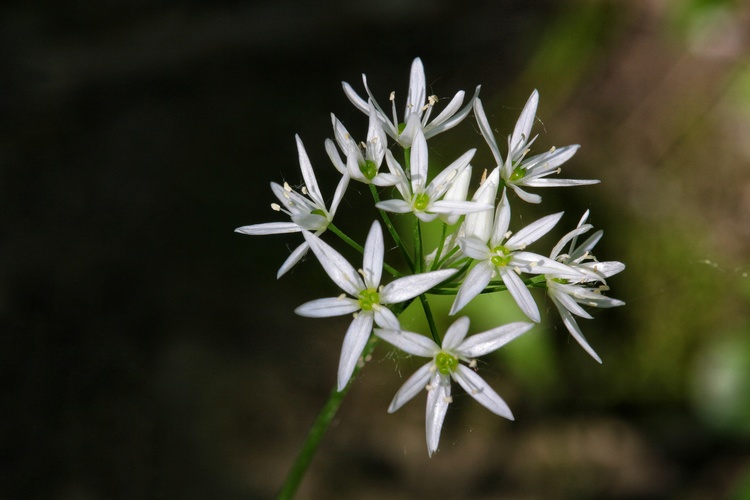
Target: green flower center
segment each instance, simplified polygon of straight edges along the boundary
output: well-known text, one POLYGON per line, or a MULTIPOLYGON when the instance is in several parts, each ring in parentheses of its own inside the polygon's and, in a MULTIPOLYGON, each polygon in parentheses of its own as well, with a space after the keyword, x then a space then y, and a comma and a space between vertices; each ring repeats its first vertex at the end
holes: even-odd
POLYGON ((444 351, 441 351, 436 355, 435 360, 436 365, 439 372, 443 374, 448 375, 456 370, 459 363, 456 357, 444 351))
POLYGON ((490 260, 495 266, 502 267, 507 266, 510 262, 512 258, 512 255, 510 255, 510 250, 506 247, 501 245, 493 248, 493 252, 497 255, 492 256, 490 260))
POLYGON ((526 173, 526 170, 520 166, 517 166, 513 171, 510 177, 510 181, 516 181, 521 179, 525 177, 526 173))
POLYGON ((326 213, 321 209, 315 209, 310 212, 310 213, 324 217, 326 217, 326 213))
POLYGON ((414 208, 419 211, 424 211, 428 206, 430 201, 428 193, 418 193, 415 197, 413 204, 414 208))
POLYGON ((406 123, 404 122, 398 124, 398 133, 399 135, 404 131, 406 127, 406 123))
POLYGON ((371 160, 365 160, 365 163, 359 166, 361 172, 368 180, 372 180, 376 176, 378 172, 378 166, 371 160))
POLYGON ((359 305, 363 311, 371 311, 374 305, 379 304, 379 296, 376 290, 372 289, 365 289, 359 293, 359 305))
POLYGON ((570 282, 566 279, 560 278, 552 278, 552 281, 558 283, 563 284, 567 284, 570 282))

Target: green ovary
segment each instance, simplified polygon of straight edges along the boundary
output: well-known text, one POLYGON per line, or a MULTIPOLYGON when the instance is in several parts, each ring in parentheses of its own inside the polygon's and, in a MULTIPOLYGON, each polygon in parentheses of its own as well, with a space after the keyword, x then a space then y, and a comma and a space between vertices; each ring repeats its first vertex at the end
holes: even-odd
POLYGON ((444 351, 440 351, 435 358, 435 363, 439 372, 443 374, 448 375, 456 370, 458 364, 458 359, 454 356, 444 351))
POLYGON ((359 292, 359 305, 363 311, 371 311, 374 305, 379 304, 379 296, 377 292, 373 289, 367 289, 359 292))
POLYGON ((510 262, 512 258, 509 250, 505 247, 501 245, 493 249, 493 250, 497 255, 492 256, 490 260, 496 266, 500 267, 507 266, 510 262))
POLYGON ((429 196, 425 193, 418 193, 415 197, 413 204, 414 208, 419 211, 424 211, 428 207, 429 203, 429 196))
POLYGON ((368 180, 372 180, 376 176, 378 172, 378 166, 373 161, 369 160, 365 160, 365 163, 359 166, 361 172, 368 180))
POLYGON ((525 177, 526 173, 525 169, 519 166, 514 169, 510 177, 510 181, 516 181, 521 179, 525 177))

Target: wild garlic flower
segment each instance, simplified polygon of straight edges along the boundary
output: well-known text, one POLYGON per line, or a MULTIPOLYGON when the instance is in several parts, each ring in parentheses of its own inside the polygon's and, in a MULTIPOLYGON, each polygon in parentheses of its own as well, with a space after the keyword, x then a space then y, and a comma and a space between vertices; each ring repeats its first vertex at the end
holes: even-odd
POLYGON ((425 222, 431 222, 441 214, 446 215, 461 215, 478 211, 491 210, 492 206, 468 201, 442 199, 455 182, 462 181, 461 172, 467 168, 476 150, 472 149, 465 153, 435 177, 431 182, 427 185, 428 163, 428 152, 426 140, 421 130, 417 130, 412 147, 409 152, 410 156, 410 173, 408 177, 401 166, 395 159, 389 149, 386 153, 386 161, 391 173, 397 181, 395 185, 403 199, 394 199, 377 202, 376 207, 393 213, 406 213, 413 212, 416 217, 425 222))
POLYGON ((343 256, 316 236, 308 232, 303 233, 304 237, 329 277, 346 293, 336 297, 319 299, 308 302, 295 309, 296 314, 307 317, 327 317, 344 315, 354 313, 354 318, 347 331, 343 342, 338 371, 338 391, 343 390, 350 379, 359 357, 367 342, 374 323, 385 328, 398 328, 399 323, 395 315, 387 306, 407 301, 429 290, 453 275, 458 270, 452 269, 441 270, 399 278, 384 286, 380 285, 384 259, 384 245, 382 229, 376 220, 371 226, 364 249, 362 270, 356 271, 343 256))
POLYGON ((581 305, 605 308, 615 307, 625 305, 623 301, 607 297, 601 293, 609 289, 605 282, 607 278, 624 270, 624 264, 615 261, 599 262, 590 252, 603 235, 603 231, 599 230, 592 235, 580 246, 576 246, 577 237, 587 232, 593 227, 585 223, 590 212, 586 211, 575 229, 564 236, 552 250, 550 257, 555 260, 572 268, 581 273, 581 278, 577 279, 555 272, 545 274, 548 295, 558 310, 565 326, 573 337, 590 356, 600 363, 601 359, 587 341, 573 315, 588 319, 594 319, 581 305), (564 246, 570 243, 569 254, 560 254, 564 246), (589 286, 597 282, 603 283, 597 287, 589 286))
POLYGON ((356 143, 342 123, 333 114, 331 115, 336 143, 328 138, 325 142, 325 148, 332 162, 339 172, 365 184, 374 184, 381 187, 394 185, 396 181, 391 174, 379 172, 387 147, 387 138, 377 117, 372 101, 368 101, 370 115, 367 139, 360 146, 356 143), (345 155, 346 161, 342 161, 335 144, 345 155))
POLYGON ((523 322, 513 323, 495 328, 472 336, 466 339, 470 322, 469 317, 463 317, 456 320, 448 329, 442 341, 442 346, 438 346, 432 339, 416 333, 390 328, 376 329, 374 334, 409 354, 432 359, 413 374, 396 393, 388 409, 388 413, 393 413, 419 393, 424 388, 428 390, 426 409, 426 437, 428 452, 431 456, 438 448, 442 427, 448 406, 452 402, 451 393, 451 379, 458 383, 463 389, 477 401, 492 412, 510 420, 514 419, 511 410, 499 395, 475 372, 476 362, 475 358, 493 352, 533 327, 533 323, 523 322))
POLYGON ((476 228, 472 236, 465 236, 458 239, 463 254, 478 261, 465 277, 458 291, 450 312, 453 316, 485 289, 495 277, 499 276, 516 302, 524 313, 535 322, 540 322, 540 312, 530 292, 518 274, 522 273, 541 274, 557 271, 561 275, 576 277, 580 274, 566 266, 546 257, 524 250, 527 246, 543 236, 556 225, 562 216, 562 212, 544 217, 528 225, 514 235, 508 231, 511 213, 505 189, 497 208, 493 222, 476 228), (483 233, 488 227, 492 229, 490 234, 483 233))
MULTIPOLYGON (((477 86, 473 99, 461 109, 465 95, 464 91, 459 91, 442 111, 430 123, 429 119, 434 106, 438 101, 437 96, 427 96, 424 68, 421 59, 417 58, 412 63, 410 76, 409 87, 403 120, 399 121, 396 110, 395 99, 395 92, 391 92, 390 99, 392 106, 392 118, 386 113, 373 96, 368 86, 366 77, 363 73, 362 78, 367 95, 374 105, 376 114, 383 126, 386 133, 406 149, 411 147, 417 131, 421 130, 426 138, 432 137, 455 126, 463 120, 471 111, 473 102, 481 87, 477 86), (413 115, 417 120, 410 120, 413 115)), ((342 82, 343 88, 346 95, 355 107, 365 114, 372 113, 367 101, 361 98, 348 83, 342 82)))
MULTIPOLYGON (((273 210, 285 213, 291 218, 291 222, 278 222, 264 223, 244 226, 234 230, 239 233, 251 235, 262 235, 292 233, 306 230, 313 231, 317 234, 324 232, 332 220, 348 185, 349 175, 343 175, 338 185, 330 209, 327 208, 317 182, 311 163, 300 138, 295 135, 301 171, 304 182, 301 195, 285 182, 283 186, 272 182, 271 187, 274 194, 282 205, 272 203, 273 210)), ((303 242, 290 254, 277 273, 277 278, 281 277, 303 258, 309 247, 308 242, 303 242)))
POLYGON ((557 149, 553 147, 547 152, 529 158, 525 157, 530 151, 529 147, 535 140, 537 136, 531 137, 530 133, 535 119, 539 96, 538 92, 534 90, 526 104, 515 126, 513 133, 508 140, 509 153, 504 162, 480 99, 474 99, 474 111, 480 130, 491 150, 497 164, 501 168, 500 176, 507 187, 513 189, 520 198, 529 203, 541 203, 541 196, 527 192, 521 187, 559 187, 594 184, 601 181, 596 180, 550 179, 545 177, 555 173, 560 173, 560 166, 574 155, 580 146, 575 144, 557 149))

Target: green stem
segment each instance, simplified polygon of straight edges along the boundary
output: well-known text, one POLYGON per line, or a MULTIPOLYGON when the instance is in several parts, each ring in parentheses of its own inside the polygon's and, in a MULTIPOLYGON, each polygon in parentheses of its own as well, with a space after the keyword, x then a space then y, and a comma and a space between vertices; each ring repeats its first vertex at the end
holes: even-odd
MULTIPOLYGON (((277 498, 281 500, 291 499, 297 490, 321 441, 330 425, 351 385, 351 382, 362 368, 363 364, 358 364, 354 371, 349 383, 342 391, 332 390, 328 400, 314 422, 302 447, 286 478, 277 498)), ((372 334, 362 354, 362 358, 366 360, 373 350, 379 339, 372 334)))
POLYGON ((420 274, 422 271, 424 266, 423 263, 424 261, 422 247, 421 220, 415 217, 414 222, 414 234, 415 246, 414 250, 415 274, 420 274))
POLYGON ((433 339, 438 345, 442 345, 437 329, 434 319, 432 315, 430 306, 426 296, 426 294, 421 294, 419 297, 421 303, 430 329, 431 335, 433 339))
MULTIPOLYGON (((401 252, 410 270, 414 273, 414 265, 409 254, 409 253, 389 217, 387 213, 383 209, 378 209, 381 216, 391 236, 401 252)), ((370 189, 376 205, 380 200, 375 186, 370 183, 370 189)))
POLYGON ((438 268, 438 264, 441 256, 445 240, 447 231, 447 224, 443 223, 442 226, 441 236, 439 241, 434 260, 430 269, 432 272, 438 268))

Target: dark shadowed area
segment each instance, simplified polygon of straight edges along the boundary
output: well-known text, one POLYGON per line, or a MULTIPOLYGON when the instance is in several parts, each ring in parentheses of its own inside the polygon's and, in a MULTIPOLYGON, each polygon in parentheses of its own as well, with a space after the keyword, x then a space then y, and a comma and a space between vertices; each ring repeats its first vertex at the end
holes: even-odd
MULTIPOLYGON (((0 499, 272 499, 335 382, 341 340, 350 318, 306 319, 292 313, 303 302, 340 293, 311 257, 278 281, 275 273, 301 236, 246 236, 232 232, 238 226, 284 219, 272 209, 270 182, 301 183, 294 134, 303 139, 324 195, 330 200, 339 177, 324 151, 333 112, 359 137, 367 131, 367 119, 343 96, 342 80, 362 92, 361 73, 382 104, 393 90, 401 107, 413 57, 424 60, 429 92, 447 101, 456 91, 482 85, 481 98, 502 145, 533 88, 541 92, 537 126, 539 150, 576 143, 583 147, 563 168, 564 177, 602 180, 600 185, 545 191, 543 207, 514 203, 517 224, 565 209, 564 224, 549 239, 554 243, 589 209, 596 228, 606 231, 596 256, 628 265, 608 283, 626 307, 594 311, 580 326, 605 362, 597 364, 569 337, 553 305, 538 293, 542 322, 534 331, 491 357, 478 371, 513 408, 514 423, 494 416, 458 390, 447 416, 439 452, 429 459, 424 440, 424 396, 419 396, 392 415, 385 412, 395 391, 422 361, 405 357, 381 343, 351 388, 299 491, 298 498, 563 498, 750 498, 750 9, 744 2, 727 0, 651 1, 321 1, 280 0, 278 1, 4 2, 0 10, 0 396, 0 499)), ((476 146, 475 175, 495 164, 471 119, 436 141, 447 155, 430 157, 441 166, 476 146)), ((335 222, 361 243, 376 213, 360 213, 368 189, 352 184, 335 222)), ((493 297, 482 297, 471 332, 491 328, 481 311, 494 309, 493 297)), ((399 264, 395 250, 385 258, 399 264)))

